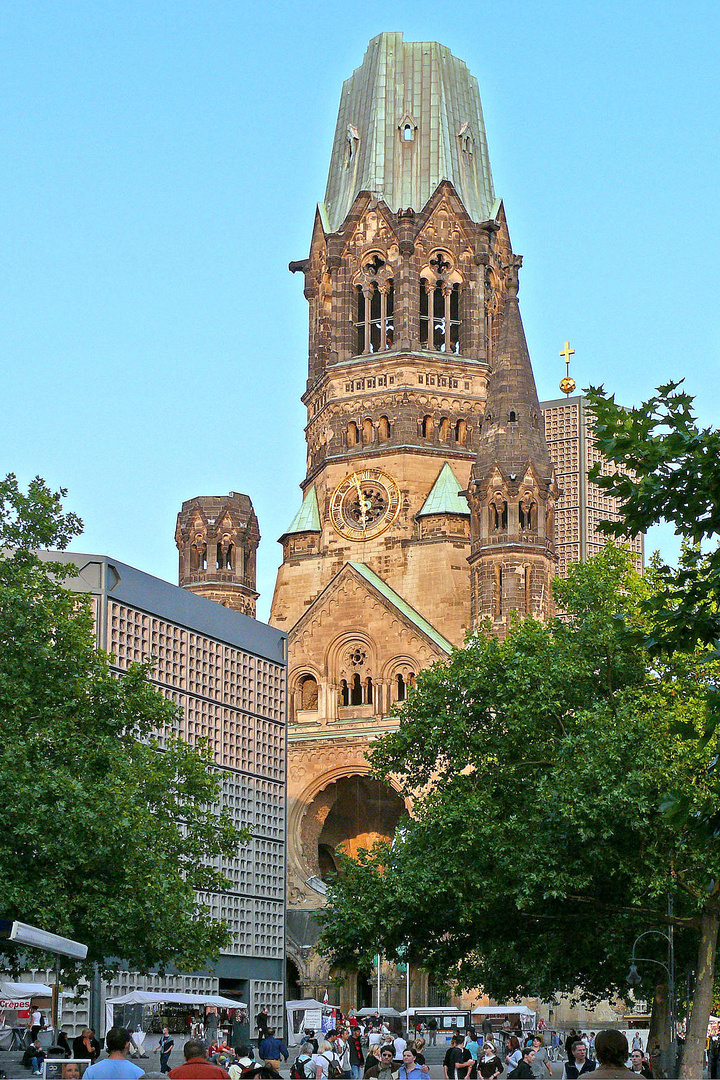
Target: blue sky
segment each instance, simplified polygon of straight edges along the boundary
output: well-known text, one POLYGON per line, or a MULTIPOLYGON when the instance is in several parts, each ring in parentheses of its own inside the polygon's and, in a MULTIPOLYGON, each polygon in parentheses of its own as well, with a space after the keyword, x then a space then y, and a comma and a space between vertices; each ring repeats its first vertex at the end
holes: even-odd
MULTIPOLYGON (((479 80, 496 191, 504 199, 515 250, 523 254, 521 305, 540 397, 556 397, 564 339, 576 349, 573 373, 579 385, 603 382, 623 403, 636 404, 661 381, 684 376, 704 424, 719 422, 720 289, 718 4, 520 2, 343 4, 128 1, 4 0, 0 5, 0 247, 1 469, 69 488, 69 504, 86 522, 78 549, 103 553, 176 581, 175 516, 184 498, 239 489, 253 498, 263 536, 259 556, 260 615, 266 618, 281 550, 276 541, 298 507, 305 460, 302 404, 307 358, 306 302, 286 263, 307 255, 315 204, 322 199, 341 83, 361 61, 369 38, 384 30, 403 30, 406 40, 439 40, 464 60, 479 80)), ((661 548, 672 556, 673 544, 661 533, 661 548)))

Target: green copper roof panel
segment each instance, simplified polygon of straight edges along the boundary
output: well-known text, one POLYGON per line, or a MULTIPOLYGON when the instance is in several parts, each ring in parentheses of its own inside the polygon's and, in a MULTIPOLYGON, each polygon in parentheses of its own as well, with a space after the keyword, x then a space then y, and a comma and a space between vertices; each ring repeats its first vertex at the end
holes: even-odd
POLYGON ((417 516, 436 514, 450 514, 470 516, 469 506, 466 499, 460 494, 462 488, 447 462, 442 468, 424 504, 417 516))
POLYGON ((365 564, 351 561, 349 565, 356 571, 390 602, 442 650, 450 654, 453 648, 452 644, 446 639, 426 620, 399 595, 365 564))
POLYGON ((301 506, 289 527, 284 535, 305 532, 321 532, 321 526, 317 496, 315 488, 311 485, 306 492, 301 506))
POLYGON ((339 229, 360 190, 373 191, 395 211, 403 207, 421 210, 442 180, 452 181, 473 221, 488 220, 495 198, 477 81, 462 61, 453 56, 447 48, 435 42, 404 42, 402 33, 384 33, 371 40, 362 64, 343 85, 324 204, 331 231, 339 229), (414 137, 406 142, 401 128, 409 122, 414 137))

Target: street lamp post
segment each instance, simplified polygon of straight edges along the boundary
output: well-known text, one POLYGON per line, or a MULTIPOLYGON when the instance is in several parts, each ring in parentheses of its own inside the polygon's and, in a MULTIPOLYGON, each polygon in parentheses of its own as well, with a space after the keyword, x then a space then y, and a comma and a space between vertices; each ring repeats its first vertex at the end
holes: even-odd
POLYGON ((639 935, 633 943, 629 973, 625 979, 631 987, 638 985, 642 979, 635 962, 652 963, 662 967, 667 974, 668 986, 668 1043, 665 1053, 665 1071, 667 1076, 671 1076, 671 1070, 674 1066, 677 1052, 675 1026, 675 978, 674 945, 672 937, 658 930, 649 930, 639 935), (652 934, 662 937, 668 944, 668 964, 651 958, 636 956, 635 950, 638 943, 642 938, 652 934))

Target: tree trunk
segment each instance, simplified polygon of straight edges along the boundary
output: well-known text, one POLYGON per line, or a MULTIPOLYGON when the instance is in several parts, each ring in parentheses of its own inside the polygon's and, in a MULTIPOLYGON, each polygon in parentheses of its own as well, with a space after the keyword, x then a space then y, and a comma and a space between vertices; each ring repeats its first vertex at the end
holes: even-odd
POLYGON ((665 1050, 669 1041, 668 1018, 668 983, 664 979, 655 984, 646 1052, 650 1060, 650 1065, 655 1077, 662 1078, 666 1076, 663 1065, 665 1060, 665 1050))
POLYGON ((703 1058, 714 985, 715 959, 720 923, 720 913, 715 909, 706 909, 701 916, 701 920, 696 984, 680 1074, 681 1080, 694 1080, 703 1076, 703 1058))

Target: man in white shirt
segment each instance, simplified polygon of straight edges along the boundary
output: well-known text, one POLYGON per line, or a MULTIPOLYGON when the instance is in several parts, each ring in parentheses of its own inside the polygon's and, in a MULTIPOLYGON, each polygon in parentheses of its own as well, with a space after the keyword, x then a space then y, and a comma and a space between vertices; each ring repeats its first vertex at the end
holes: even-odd
POLYGON ((407 1042, 402 1036, 398 1035, 393 1041, 395 1052, 395 1059, 399 1060, 403 1060, 403 1053, 407 1047, 407 1042))

